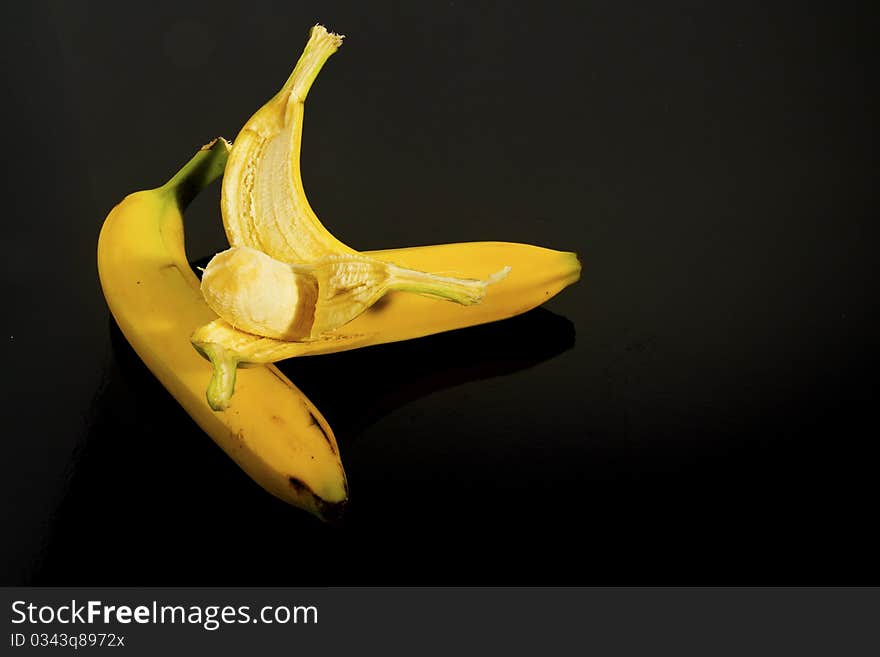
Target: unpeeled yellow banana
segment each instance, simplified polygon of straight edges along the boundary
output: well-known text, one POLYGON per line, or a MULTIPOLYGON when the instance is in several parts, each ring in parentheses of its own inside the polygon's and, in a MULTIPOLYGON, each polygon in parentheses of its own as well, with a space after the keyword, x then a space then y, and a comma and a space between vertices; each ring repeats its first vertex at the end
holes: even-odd
POLYGON ((263 488, 282 499, 326 519, 338 515, 349 496, 346 480, 333 431, 312 403, 274 366, 268 365, 241 370, 238 377, 236 408, 223 412, 212 411, 205 399, 205 386, 211 377, 211 367, 188 344, 191 332, 216 317, 201 298, 198 279, 188 264, 185 252, 182 211, 200 189, 222 174, 229 145, 221 139, 203 148, 170 181, 158 188, 130 194, 110 212, 102 227, 97 249, 98 272, 105 298, 120 329, 147 366, 205 432, 263 488))

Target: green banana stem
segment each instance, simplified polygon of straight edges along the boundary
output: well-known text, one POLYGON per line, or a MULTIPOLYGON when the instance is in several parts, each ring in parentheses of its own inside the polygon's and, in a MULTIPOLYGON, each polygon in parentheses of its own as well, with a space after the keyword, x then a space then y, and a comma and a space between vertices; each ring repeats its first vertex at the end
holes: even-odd
POLYGON ((218 137, 202 147, 172 178, 159 188, 159 191, 172 194, 180 210, 184 210, 200 191, 221 176, 224 170, 231 144, 222 137, 218 137))
MULTIPOLYGON (((202 147, 171 179, 157 189, 159 193, 170 197, 182 213, 201 190, 216 180, 223 174, 231 146, 224 138, 218 137, 202 147)), ((212 409, 219 411, 227 408, 235 383, 235 374, 238 363, 237 359, 219 345, 209 344, 197 347, 211 362, 213 366, 212 378, 207 391, 208 402, 212 409)), ((181 232, 179 241, 172 240, 171 250, 180 250, 178 257, 185 261, 186 255, 183 246, 181 232)), ((174 221, 180 226, 180 218, 174 221)))
POLYGON ((238 365, 238 360, 234 353, 215 343, 204 343, 193 345, 211 362, 213 372, 206 394, 209 406, 215 411, 222 411, 228 408, 235 387, 236 373, 238 365))

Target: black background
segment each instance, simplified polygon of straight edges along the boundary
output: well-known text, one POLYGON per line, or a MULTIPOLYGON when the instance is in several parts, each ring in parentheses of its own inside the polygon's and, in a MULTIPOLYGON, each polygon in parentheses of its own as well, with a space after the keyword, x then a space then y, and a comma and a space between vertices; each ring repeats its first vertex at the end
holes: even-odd
MULTIPOLYGON (((877 17, 850 3, 483 3, 287 2, 40 3, 4 9, 0 30, 4 75, 3 344, 2 584, 683 584, 878 583, 876 410, 877 314, 873 252, 877 246, 874 57, 877 17), (514 320, 406 343, 286 363, 282 368, 324 413, 336 432, 351 487, 351 510, 342 526, 327 526, 265 494, 201 433, 134 355, 109 318, 96 275, 95 246, 102 219, 124 194, 161 183, 203 143, 217 135, 229 137, 284 82, 316 20, 348 36, 308 95, 302 171, 312 205, 333 232, 360 249, 491 239, 527 242, 580 253, 584 278, 541 309, 514 320)), ((188 217, 188 252, 197 261, 224 247, 216 186, 197 199, 188 217)))

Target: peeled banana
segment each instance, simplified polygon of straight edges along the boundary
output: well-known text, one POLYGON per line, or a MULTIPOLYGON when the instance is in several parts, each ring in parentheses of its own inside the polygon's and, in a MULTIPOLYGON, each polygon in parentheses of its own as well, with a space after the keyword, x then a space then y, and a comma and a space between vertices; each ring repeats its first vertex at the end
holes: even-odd
MULTIPOLYGON (((497 276, 478 306, 464 308, 398 292, 388 293, 381 308, 375 306, 360 314, 364 307, 348 313, 351 323, 324 326, 319 339, 301 343, 281 324, 270 330, 227 313, 195 331, 191 340, 196 349, 211 360, 215 372, 206 393, 212 408, 225 409, 231 401, 237 366, 252 363, 268 363, 303 355, 325 353, 414 338, 507 318, 538 306, 580 277, 580 264, 576 255, 523 244, 484 242, 370 252, 368 257, 402 268, 464 279, 486 280, 500 271, 510 271, 504 280, 497 276)), ((298 266, 311 264, 325 257, 353 256, 358 253, 332 235, 321 223, 306 199, 300 173, 300 149, 305 98, 322 66, 341 44, 343 38, 316 24, 296 66, 281 90, 249 119, 234 142, 224 175, 221 200, 224 227, 230 246, 257 249, 271 258, 298 266)), ((218 284, 208 296, 234 296, 218 284)), ((310 294, 302 286, 295 290, 310 294)))

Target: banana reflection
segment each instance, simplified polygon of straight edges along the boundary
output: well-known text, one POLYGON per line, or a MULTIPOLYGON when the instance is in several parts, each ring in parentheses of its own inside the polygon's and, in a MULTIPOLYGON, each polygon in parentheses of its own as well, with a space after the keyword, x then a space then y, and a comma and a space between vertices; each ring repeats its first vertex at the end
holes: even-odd
MULTIPOLYGON (((110 350, 103 382, 85 419, 85 430, 72 456, 68 486, 51 523, 49 540, 35 562, 30 584, 74 585, 79 584, 217 584, 217 572, 225 572, 229 584, 326 584, 321 567, 307 573, 291 567, 289 545, 339 573, 340 583, 360 572, 356 562, 345 561, 345 544, 337 531, 271 497, 247 477, 199 428, 149 371, 110 318, 109 325, 110 350), (240 565, 230 569, 229 554, 240 557, 240 565)), ((371 424, 418 398, 461 384, 519 372, 558 355, 573 346, 576 334, 570 321, 540 307, 513 319, 434 336, 331 355, 295 359, 279 363, 283 371, 312 399, 334 428, 344 459, 346 448, 371 424), (366 385, 340 385, 340 381, 364 381, 366 385)), ((361 507, 344 535, 353 535, 382 521, 381 508, 361 507)))
POLYGON ((569 320, 542 307, 506 320, 408 341, 370 347, 342 353, 285 360, 276 364, 317 406, 333 428, 342 450, 366 428, 402 406, 433 393, 467 383, 511 374, 534 366, 571 348, 575 341, 574 327, 569 320))

